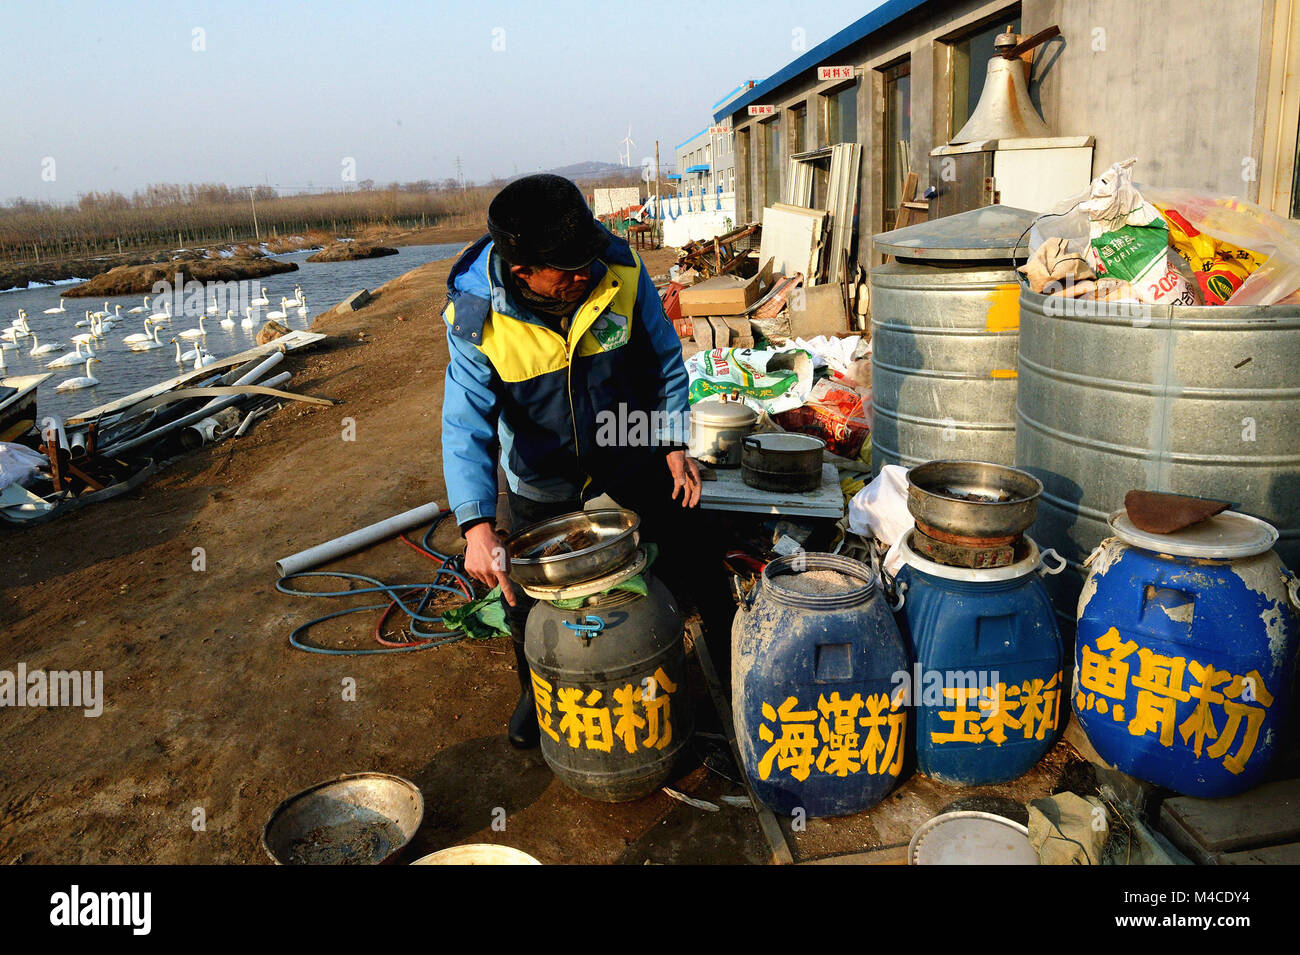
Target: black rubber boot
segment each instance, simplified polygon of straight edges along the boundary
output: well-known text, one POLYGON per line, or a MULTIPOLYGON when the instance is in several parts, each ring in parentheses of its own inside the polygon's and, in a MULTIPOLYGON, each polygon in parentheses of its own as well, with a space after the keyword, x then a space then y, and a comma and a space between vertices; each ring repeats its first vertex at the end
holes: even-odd
POLYGON ((515 650, 521 691, 519 700, 509 721, 508 730, 508 738, 511 745, 518 749, 528 749, 538 746, 540 737, 540 729, 538 724, 530 671, 524 652, 524 642, 520 637, 513 640, 515 650))

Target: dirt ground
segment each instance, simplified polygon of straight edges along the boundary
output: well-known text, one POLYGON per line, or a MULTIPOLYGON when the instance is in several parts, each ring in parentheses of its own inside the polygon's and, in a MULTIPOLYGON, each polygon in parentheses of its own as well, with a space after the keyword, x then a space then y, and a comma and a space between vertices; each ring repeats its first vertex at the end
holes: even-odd
MULTIPOLYGON (((345 317, 326 312, 314 326, 332 337, 324 349, 288 358, 295 390, 339 399, 338 407, 299 406, 276 412, 249 435, 184 457, 134 493, 32 528, 0 527, 0 669, 103 670, 105 707, 96 719, 72 709, 11 708, 0 713, 0 861, 35 863, 261 863, 260 830, 285 796, 342 773, 377 769, 416 781, 424 793, 427 814, 408 857, 465 841, 515 845, 547 863, 765 862, 769 854, 752 811, 724 805, 718 813, 704 812, 657 794, 629 805, 585 802, 555 781, 538 752, 516 753, 505 740, 504 725, 518 692, 509 641, 462 642, 415 653, 360 657, 315 656, 290 648, 286 638, 295 624, 337 608, 275 591, 275 559, 444 495, 439 432, 446 348, 439 317, 450 260, 423 266, 382 287, 371 306, 345 317), (356 701, 343 699, 347 680, 356 681, 356 701), (492 826, 505 809, 505 831, 492 826), (207 567, 195 570, 197 547, 207 567)), ((798 840, 797 858, 857 850, 906 838, 900 823, 881 823, 889 803, 846 824, 820 822, 798 840)), ((391 581, 428 581, 426 559, 395 540, 334 564, 391 581)), ((330 623, 318 639, 371 648, 372 614, 330 623)), ((673 785, 706 800, 741 789, 697 765, 673 785)), ((899 791, 910 818, 935 812, 952 794, 911 782, 899 791)), ((1056 776, 1047 769, 1005 793, 1024 799, 1048 791, 1056 776)), ((718 731, 696 670, 698 729, 718 731)), ((441 550, 458 550, 460 538, 448 523, 434 540, 441 550)), ((664 272, 673 257, 662 251, 648 256, 651 273, 664 272)))

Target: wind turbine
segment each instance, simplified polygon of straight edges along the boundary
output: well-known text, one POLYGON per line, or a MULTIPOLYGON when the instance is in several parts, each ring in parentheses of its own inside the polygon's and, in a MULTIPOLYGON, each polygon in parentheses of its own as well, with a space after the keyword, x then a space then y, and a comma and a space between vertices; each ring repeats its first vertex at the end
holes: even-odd
POLYGON ((631 149, 635 144, 630 135, 630 126, 629 124, 627 135, 624 140, 619 143, 624 146, 624 150, 620 154, 620 160, 624 166, 630 167, 630 161, 631 149))

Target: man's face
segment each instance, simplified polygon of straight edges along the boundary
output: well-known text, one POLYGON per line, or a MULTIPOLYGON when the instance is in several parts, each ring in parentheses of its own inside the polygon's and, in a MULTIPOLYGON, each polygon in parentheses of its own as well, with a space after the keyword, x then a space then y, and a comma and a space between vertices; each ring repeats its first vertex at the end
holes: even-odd
POLYGON ((512 266, 510 271, 535 294, 569 303, 578 302, 586 296, 592 284, 592 271, 591 266, 571 271, 548 267, 534 267, 512 266))

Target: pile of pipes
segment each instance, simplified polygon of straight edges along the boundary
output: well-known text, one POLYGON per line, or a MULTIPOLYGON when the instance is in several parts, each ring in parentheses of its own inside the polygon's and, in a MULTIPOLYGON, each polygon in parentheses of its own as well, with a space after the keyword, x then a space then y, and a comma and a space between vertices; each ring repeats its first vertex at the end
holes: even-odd
POLYGON ((83 415, 67 423, 52 417, 44 418, 38 450, 49 462, 22 486, 14 484, 0 491, 0 517, 16 523, 43 521, 73 509, 125 493, 142 483, 162 462, 206 444, 243 435, 260 418, 281 407, 285 401, 300 401, 329 406, 334 401, 280 390, 292 378, 288 370, 271 374, 286 357, 283 349, 253 357, 227 370, 208 369, 214 373, 200 380, 188 375, 168 390, 149 389, 107 408, 92 418, 83 415))

